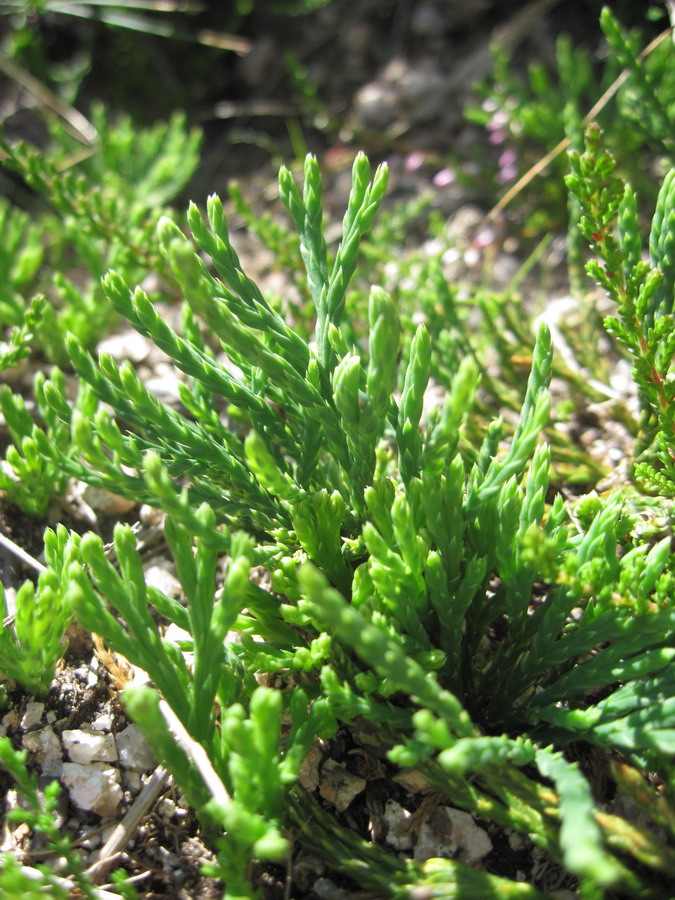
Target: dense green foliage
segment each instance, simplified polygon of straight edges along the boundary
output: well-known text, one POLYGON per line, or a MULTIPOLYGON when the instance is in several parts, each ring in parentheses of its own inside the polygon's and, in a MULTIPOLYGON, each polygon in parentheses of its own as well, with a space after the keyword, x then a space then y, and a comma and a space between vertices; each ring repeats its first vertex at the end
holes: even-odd
MULTIPOLYGON (((610 340, 613 354, 629 356, 640 407, 629 478, 612 492, 567 500, 550 474, 562 447, 550 444, 551 376, 559 373, 550 329, 519 326, 532 358, 524 393, 513 367, 503 378, 519 416, 510 425, 489 415, 492 386, 474 342, 500 341, 494 330, 471 336, 438 264, 419 269, 419 299, 428 320, 413 327, 411 312, 375 283, 365 295, 358 268, 385 194, 389 173, 357 155, 339 245, 326 241, 321 176, 316 158, 307 156, 302 174, 282 167, 278 187, 294 236, 268 218, 257 223, 258 233, 281 252, 304 303, 297 326, 282 300, 266 296, 246 272, 232 244, 224 203, 213 194, 203 210, 191 203, 185 223, 157 209, 179 189, 178 155, 195 158, 197 140, 179 120, 137 136, 126 122, 109 129, 101 112, 96 124, 102 142, 80 179, 62 174, 59 155, 45 158, 29 148, 5 146, 8 162, 51 201, 61 229, 53 284, 42 284, 42 241, 53 221, 30 222, 7 207, 4 221, 11 240, 0 301, 4 326, 15 328, 3 366, 29 351, 31 335, 62 368, 36 378, 37 423, 18 394, 3 386, 0 405, 12 436, 0 487, 29 514, 40 516, 71 477, 165 511, 165 536, 182 590, 182 603, 146 583, 133 528, 119 523, 110 549, 97 534, 46 531, 46 572, 18 592, 16 618, 0 629, 0 670, 36 693, 47 691, 71 616, 150 676, 151 686, 127 688, 122 700, 204 824, 228 898, 256 897, 250 861, 284 862, 297 842, 361 889, 389 898, 549 898, 544 887, 493 875, 451 859, 403 860, 366 841, 331 816, 297 780, 311 746, 361 722, 373 728, 391 772, 413 768, 450 804, 528 838, 577 885, 582 899, 629 897, 660 900, 675 877, 672 759, 675 748, 675 575, 671 553, 675 444, 673 437, 673 172, 665 175, 653 215, 645 261, 635 191, 618 179, 598 126, 588 127, 584 151, 572 152, 567 182, 582 236, 594 253, 587 270, 614 303, 614 313, 586 344, 610 340), (154 397, 132 365, 90 353, 113 311, 158 346, 181 374, 180 408, 154 397), (607 812, 574 755, 581 743, 603 757, 618 792, 642 811, 640 819, 607 812), (71 250, 92 277, 82 292, 63 272, 71 250), (180 646, 165 637, 166 619, 184 631, 180 646), (77 398, 66 388, 65 366, 77 376, 77 398), (27 299, 38 287, 62 305, 27 299), (181 303, 173 325, 159 303, 181 303), (432 403, 432 378, 446 389, 441 402, 432 403)), ((81 892, 92 891, 71 848, 55 831, 53 791, 42 802, 21 758, 5 740, 0 756, 30 803, 24 818, 60 849, 81 892)), ((21 885, 21 871, 8 862, 0 872, 0 886, 21 885)), ((507 310, 506 298, 482 297, 483 312, 507 310)), ((598 472, 587 464, 582 479, 590 489, 598 472)), ((234 192, 238 211, 252 219, 250 207, 234 192)))

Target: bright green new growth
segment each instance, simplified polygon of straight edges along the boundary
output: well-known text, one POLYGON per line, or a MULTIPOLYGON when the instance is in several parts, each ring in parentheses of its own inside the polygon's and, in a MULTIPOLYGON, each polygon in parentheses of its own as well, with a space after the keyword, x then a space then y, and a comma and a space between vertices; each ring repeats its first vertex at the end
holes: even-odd
POLYGON ((0 671, 3 675, 16 679, 30 692, 38 695, 48 692, 57 664, 65 648, 64 634, 73 617, 70 602, 65 598, 69 588, 67 567, 68 557, 66 546, 69 536, 66 528, 60 525, 56 532, 48 530, 45 535, 45 557, 48 568, 40 574, 37 586, 29 581, 23 583, 15 595, 15 612, 9 620, 4 587, 0 583, 0 671))

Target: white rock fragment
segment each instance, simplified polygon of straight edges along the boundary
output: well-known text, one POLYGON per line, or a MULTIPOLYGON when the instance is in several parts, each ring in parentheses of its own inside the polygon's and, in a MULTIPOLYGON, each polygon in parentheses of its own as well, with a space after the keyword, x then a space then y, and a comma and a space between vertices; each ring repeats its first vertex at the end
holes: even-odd
POLYGON ((125 661, 133 677, 129 680, 135 685, 144 685, 150 683, 150 677, 146 671, 136 666, 125 661))
POLYGON ((139 520, 143 526, 149 529, 159 528, 164 520, 164 513, 147 504, 142 504, 139 510, 139 520))
POLYGON ((106 338, 99 343, 98 352, 108 354, 118 361, 126 359, 134 363, 140 363, 147 357, 152 346, 151 342, 146 338, 134 330, 131 329, 106 338))
POLYGON ((1 722, 5 733, 9 730, 13 730, 17 728, 19 723, 19 717, 16 709, 13 708, 3 716, 1 722))
POLYGON ((95 761, 104 762, 117 762, 118 756, 114 738, 111 734, 105 734, 83 729, 76 730, 64 730, 62 737, 64 746, 71 761, 85 765, 95 761))
POLYGON ((62 782, 67 789, 71 800, 75 806, 86 811, 92 811, 103 817, 114 816, 122 799, 123 793, 120 783, 118 770, 102 763, 93 763, 89 765, 67 762, 63 767, 62 782))
POLYGON ((492 844, 485 830, 477 825, 469 813, 449 807, 443 807, 452 827, 452 834, 459 850, 456 858, 468 865, 472 865, 489 854, 492 850, 492 844))
POLYGON ((322 757, 322 751, 315 743, 310 749, 305 758, 302 764, 299 772, 298 779, 302 787, 311 792, 315 791, 319 785, 319 767, 322 757))
POLYGON ((93 720, 90 724, 90 728, 96 731, 107 732, 111 731, 113 723, 113 716, 109 713, 102 713, 93 720))
POLYGON ((174 623, 170 623, 164 634, 164 639, 168 642, 178 647, 182 650, 184 660, 189 669, 194 665, 194 652, 189 649, 182 649, 186 644, 189 648, 193 643, 192 636, 185 630, 174 623))
POLYGON ((324 862, 317 857, 301 851, 293 861, 293 880, 298 886, 301 896, 307 895, 311 892, 316 881, 326 870, 326 866, 324 862))
POLYGON ((62 760, 62 745, 52 727, 48 725, 41 729, 27 733, 22 740, 23 747, 34 756, 35 760, 45 773, 52 774, 59 768, 62 760))
POLYGON ((41 722, 45 707, 45 704, 37 701, 31 701, 26 704, 26 709, 20 721, 20 727, 24 730, 28 730, 35 727, 41 722))
POLYGON ((426 793, 431 791, 432 789, 428 781, 419 771, 412 769, 405 769, 394 776, 393 780, 402 786, 410 793, 426 793))
POLYGON ((394 800, 391 799, 386 802, 384 811, 382 817, 387 827, 386 843, 396 850, 409 850, 412 846, 412 841, 410 825, 411 813, 394 800))
POLYGON ((150 748, 139 727, 135 724, 131 724, 118 733, 115 737, 120 762, 124 768, 139 772, 145 772, 155 767, 156 763, 150 748))
POLYGON ((349 772, 334 760, 328 759, 322 769, 319 787, 319 793, 324 799, 333 804, 338 812, 343 812, 348 808, 355 796, 365 790, 366 780, 349 772))
POLYGON ((453 808, 442 806, 433 811, 427 820, 423 822, 419 832, 418 840, 414 850, 414 857, 418 862, 437 857, 451 858, 470 865, 475 864, 492 851, 492 844, 486 832, 476 824, 470 814, 453 808))
POLYGON ((138 793, 142 787, 141 777, 139 773, 128 770, 122 774, 122 780, 124 788, 129 791, 132 795, 138 793))
POLYGON ((189 632, 172 622, 167 628, 164 634, 164 639, 170 643, 177 645, 184 643, 193 644, 193 639, 189 632))
POLYGON ((177 810, 175 802, 169 797, 162 797, 157 804, 157 813, 166 820, 172 819, 177 810))
POLYGON ((129 512, 137 505, 137 501, 126 498, 112 493, 104 489, 95 487, 87 484, 82 492, 82 497, 92 510, 109 515, 123 515, 129 512))
POLYGON ((523 835, 517 832, 513 832, 509 834, 508 841, 509 845, 512 850, 516 852, 521 850, 525 847, 527 842, 527 838, 523 835))
POLYGON ((156 375, 145 380, 144 384, 148 391, 153 394, 161 401, 173 405, 178 405, 180 402, 179 385, 183 382, 177 376, 172 366, 165 364, 160 364, 155 367, 156 375))
POLYGON ((144 571, 146 585, 151 586, 167 596, 174 598, 178 598, 182 591, 180 583, 173 572, 166 566, 159 563, 148 566, 144 571))

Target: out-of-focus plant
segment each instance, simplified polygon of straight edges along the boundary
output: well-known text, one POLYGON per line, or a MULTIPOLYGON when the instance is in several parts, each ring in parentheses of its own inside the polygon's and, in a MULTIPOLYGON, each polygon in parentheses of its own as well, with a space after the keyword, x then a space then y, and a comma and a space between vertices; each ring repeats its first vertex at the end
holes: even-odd
MULTIPOLYGON (((6 851, 0 857, 0 889, 7 900, 30 899, 63 900, 76 894, 91 900, 100 900, 101 894, 88 877, 79 852, 73 848, 71 839, 57 820, 59 800, 61 789, 57 781, 52 781, 42 792, 39 788, 37 776, 27 769, 28 752, 14 749, 9 738, 2 736, 0 740, 0 765, 8 771, 15 783, 22 802, 14 808, 6 811, 6 822, 26 825, 35 833, 45 838, 45 848, 61 860, 61 874, 57 875, 47 865, 27 866, 21 864, 6 851)), ((131 894, 121 885, 120 896, 134 896, 133 886, 127 882, 131 894)))
MULTIPOLYGON (((548 152, 561 151, 564 140, 579 150, 582 134, 581 121, 590 114, 605 128, 607 146, 616 158, 620 167, 644 200, 651 199, 654 181, 650 174, 648 160, 655 153, 673 160, 672 132, 673 128, 672 87, 675 76, 675 58, 671 39, 658 40, 645 48, 641 34, 625 30, 608 7, 602 10, 600 22, 608 50, 599 65, 585 48, 574 47, 568 35, 559 36, 556 45, 556 72, 540 62, 530 63, 526 80, 516 73, 507 55, 496 47, 494 72, 490 80, 477 86, 483 105, 467 108, 467 116, 487 129, 489 142, 499 149, 496 179, 509 188, 548 152)), ((541 176, 517 197, 527 234, 536 235, 561 226, 567 218, 567 196, 562 185, 567 163, 565 153, 556 152, 541 176)))
POLYGON ((169 212, 165 205, 183 188, 197 166, 201 136, 197 130, 187 128, 183 114, 146 129, 135 129, 128 118, 122 117, 113 125, 101 105, 93 113, 97 142, 86 149, 58 123, 52 124, 52 149, 46 153, 27 145, 2 142, 6 166, 18 172, 47 201, 53 212, 41 215, 33 226, 26 215, 6 205, 1 224, 7 236, 0 263, 4 276, 0 304, 0 328, 22 325, 27 308, 26 293, 40 291, 51 301, 42 308, 41 320, 35 322, 37 342, 52 360, 63 363, 68 359, 63 339, 69 331, 90 347, 109 329, 114 314, 101 292, 100 279, 110 265, 116 266, 129 277, 138 279, 157 258, 156 224, 161 215, 169 212))
POLYGON ((31 352, 31 345, 45 309, 45 297, 37 295, 32 301, 30 306, 25 311, 21 325, 10 329, 7 341, 0 343, 0 371, 14 367, 23 359, 29 356, 31 352))

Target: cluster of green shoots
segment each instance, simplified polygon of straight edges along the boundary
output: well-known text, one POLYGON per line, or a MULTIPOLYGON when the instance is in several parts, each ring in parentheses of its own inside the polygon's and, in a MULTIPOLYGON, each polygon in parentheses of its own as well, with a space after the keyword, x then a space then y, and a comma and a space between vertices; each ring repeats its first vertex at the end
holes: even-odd
MULTIPOLYGON (((70 171, 75 146, 63 132, 53 156, 3 143, 7 163, 48 200, 52 211, 33 222, 7 204, 0 209, 0 324, 8 335, 0 365, 8 373, 35 349, 58 366, 34 379, 34 411, 17 389, 0 386, 0 408, 12 441, 0 470, 0 490, 26 514, 40 518, 73 478, 165 512, 164 534, 182 591, 178 600, 147 583, 133 527, 118 523, 109 548, 98 534, 46 530, 44 573, 18 590, 12 611, 0 586, 0 672, 35 694, 48 693, 72 618, 150 676, 149 685, 127 687, 121 701, 196 812, 217 860, 211 870, 230 899, 258 897, 251 862, 288 863, 298 849, 310 852, 360 890, 391 898, 548 898, 545 888, 447 859, 409 861, 363 839, 327 811, 297 780, 310 748, 359 723, 377 733, 389 775, 415 769, 446 803, 530 839, 588 900, 621 897, 661 900, 675 878, 673 768, 675 745, 675 588, 671 528, 675 483, 674 172, 663 178, 644 251, 635 190, 619 178, 598 126, 590 125, 571 160, 567 181, 578 256, 585 241, 593 252, 587 270, 613 304, 601 335, 613 358, 630 360, 640 415, 614 408, 635 439, 624 484, 571 501, 560 483, 594 487, 604 470, 565 433, 549 389, 552 376, 567 382, 578 403, 598 399, 596 383, 558 358, 546 324, 534 330, 509 298, 481 290, 474 297, 484 323, 477 328, 435 258, 420 266, 413 292, 367 285, 396 217, 382 209, 389 175, 358 155, 338 246, 327 243, 319 163, 307 156, 302 174, 282 167, 278 188, 290 225, 256 215, 235 188, 233 205, 280 260, 302 304, 266 295, 248 275, 233 246, 225 204, 215 195, 181 221, 165 208, 195 166, 198 141, 180 119, 138 134, 127 121, 112 128, 101 111, 93 118, 99 141, 70 171), (132 365, 91 349, 120 318, 161 349, 180 375, 179 406, 156 398, 132 365), (622 804, 606 807, 574 756, 586 745, 602 758, 622 804), (498 348, 502 383, 482 358, 489 340, 498 348), (183 630, 180 644, 167 640, 166 621, 183 630), (529 361, 526 386, 513 357, 529 361), (517 415, 493 417, 494 400, 517 415), (180 307, 180 316, 164 315, 166 301, 180 307)), ((54 824, 55 788, 41 797, 21 755, 3 739, 0 757, 28 801, 20 816, 65 860, 68 880, 3 861, 0 885, 9 894, 96 895, 76 854, 54 824)), ((631 64, 637 91, 650 93, 651 65, 670 71, 664 50, 643 65, 610 15, 603 25, 621 65, 631 64)), ((648 109, 665 155, 670 140, 658 91, 648 109)), ((589 328, 582 351, 589 366, 601 334, 589 328)), ((581 134, 581 116, 567 112, 570 138, 581 134)))
MULTIPOLYGON (((405 341, 395 305, 384 289, 371 288, 366 343, 353 343, 343 322, 360 248, 384 197, 388 173, 357 157, 340 246, 330 254, 323 232, 322 183, 316 159, 308 157, 301 189, 288 169, 281 169, 280 193, 295 228, 317 325, 310 341, 297 332, 244 272, 230 239, 222 202, 213 195, 204 212, 190 206, 187 235, 169 218, 160 219, 149 255, 185 306, 179 331, 167 323, 145 291, 110 270, 101 287, 113 308, 165 352, 184 375, 181 412, 153 397, 130 365, 92 357, 76 335, 66 336, 66 352, 82 388, 74 406, 58 369, 36 386, 44 426, 28 423, 16 400, 6 403, 12 425, 43 466, 165 510, 165 531, 183 593, 182 603, 146 584, 133 529, 117 525, 112 560, 98 536, 47 532, 48 568, 36 589, 22 588, 15 627, 3 628, 2 666, 36 691, 49 682, 36 680, 35 641, 44 643, 43 673, 53 671, 54 645, 70 615, 150 675, 152 687, 129 687, 122 699, 212 836, 227 897, 254 897, 249 861, 287 860, 294 840, 363 888, 400 898, 424 887, 429 896, 545 896, 535 885, 519 884, 450 860, 403 861, 363 841, 335 820, 296 781, 311 744, 364 719, 378 730, 392 767, 417 768, 452 804, 529 837, 577 880, 584 898, 614 891, 657 899, 661 877, 675 875, 675 856, 666 839, 673 822, 668 776, 673 745, 673 578, 669 537, 645 541, 621 495, 586 499, 573 515, 549 484, 551 450, 540 438, 548 418, 552 346, 544 325, 535 338, 532 366, 517 426, 505 443, 502 421, 490 422, 477 445, 464 437, 480 378, 471 356, 459 363, 442 404, 425 410, 434 339, 423 324, 405 341), (650 791, 644 773, 659 773, 665 785, 646 827, 601 810, 584 775, 564 749, 581 740, 618 756, 612 773, 620 789, 644 806, 650 791), (163 703, 207 756, 209 776, 167 724, 163 703), (155 613, 181 627, 190 637, 179 647, 164 638, 155 613), (43 621, 47 607, 62 611, 47 642, 43 621), (279 688, 258 686, 260 673, 284 677, 279 688), (251 576, 262 565, 269 574, 269 588, 251 576), (227 365, 212 352, 213 337, 226 352, 227 365)), ((610 164, 591 130, 585 155, 573 157, 570 187, 588 211, 581 228, 601 256, 591 269, 618 303, 610 329, 632 353, 643 403, 645 439, 657 462, 640 462, 636 474, 655 488, 668 487, 666 461, 671 379, 662 348, 670 333, 668 233, 673 203, 667 178, 652 225, 653 267, 641 261, 632 192, 606 188, 610 164), (609 234, 618 210, 620 240, 609 234)))

